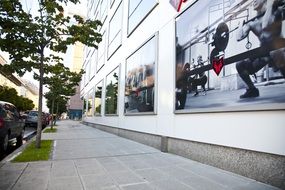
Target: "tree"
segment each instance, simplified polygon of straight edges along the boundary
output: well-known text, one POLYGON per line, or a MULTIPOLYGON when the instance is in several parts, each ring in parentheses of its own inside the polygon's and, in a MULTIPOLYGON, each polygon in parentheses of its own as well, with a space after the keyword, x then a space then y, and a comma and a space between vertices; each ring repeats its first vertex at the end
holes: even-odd
POLYGON ((97 44, 102 40, 101 34, 97 32, 97 27, 101 25, 101 22, 97 20, 85 20, 81 17, 77 15, 72 16, 76 24, 71 24, 72 18, 64 15, 64 9, 62 5, 70 2, 75 4, 79 3, 79 0, 38 0, 38 15, 32 15, 24 10, 19 0, 0 0, 0 46, 1 50, 9 53, 10 55, 11 64, 4 67, 7 71, 16 72, 21 76, 27 71, 33 71, 35 77, 39 79, 39 111, 36 143, 36 147, 40 148, 42 124, 42 108, 43 82, 44 74, 51 72, 50 65, 61 63, 63 59, 57 55, 60 53, 65 53, 69 44, 70 45, 79 42, 91 47, 97 48, 97 44), (51 51, 47 54, 48 49, 51 51))
MULTIPOLYGON (((68 111, 66 106, 68 101, 68 98, 60 96, 55 100, 54 105, 56 105, 56 108, 53 109, 57 110, 55 112, 55 114, 60 115, 63 113, 68 111)), ((52 112, 52 100, 48 99, 47 100, 47 107, 49 108, 50 112, 51 114, 52 112)))
POLYGON ((16 104, 15 105, 19 111, 24 111, 31 110, 36 106, 33 103, 33 101, 27 98, 20 96, 19 97, 16 104))
POLYGON ((13 104, 17 107, 18 111, 24 111, 33 109, 35 105, 34 106, 33 101, 27 98, 20 96, 18 96, 16 89, 5 86, 1 86, 0 84, 0 100, 12 103, 13 104))
MULTIPOLYGON (((59 63, 59 64, 52 66, 52 75, 48 77, 44 78, 44 82, 46 85, 50 90, 49 92, 45 94, 45 96, 50 102, 50 110, 52 115, 54 114, 54 107, 56 102, 57 108, 56 114, 60 113, 59 112, 59 106, 65 103, 65 106, 69 97, 74 95, 76 92, 76 87, 80 81, 83 73, 85 72, 82 69, 79 73, 73 72, 71 72, 70 69, 59 63)), ((52 116, 52 121, 51 128, 53 127, 53 118, 52 116)))
POLYGON ((56 118, 53 116, 57 115, 56 116, 63 114, 62 113, 67 111, 66 105, 68 100, 68 98, 60 95, 56 97, 51 92, 46 93, 45 96, 47 99, 47 106, 49 109, 52 116, 51 125, 51 129, 53 129, 53 125, 57 124, 56 123, 56 118), (56 111, 54 112, 55 107, 56 107, 56 111))

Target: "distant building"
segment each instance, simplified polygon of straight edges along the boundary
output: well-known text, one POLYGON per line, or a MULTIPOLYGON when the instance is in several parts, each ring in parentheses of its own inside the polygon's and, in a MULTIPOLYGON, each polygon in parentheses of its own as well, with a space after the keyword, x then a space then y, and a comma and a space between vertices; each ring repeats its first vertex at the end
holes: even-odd
MULTIPOLYGON (((1 85, 16 89, 16 92, 17 90, 19 96, 22 96, 28 98, 33 101, 34 106, 35 105, 34 109, 38 110, 38 89, 34 84, 29 81, 16 76, 12 74, 8 74, 0 70, 0 85, 1 85)), ((0 55, 0 65, 8 64, 4 57, 0 55)))
POLYGON ((39 95, 38 91, 39 91, 38 87, 31 82, 25 79, 20 79, 24 82, 22 82, 22 87, 20 95, 21 95, 28 98, 32 100, 35 106, 34 109, 37 110, 38 110, 38 101, 39 95))
MULTIPOLYGON (((77 120, 82 118, 83 100, 80 96, 80 88, 78 85, 76 88, 76 94, 73 96, 71 96, 67 106, 68 110, 68 115, 70 119, 74 119, 77 120)), ((79 72, 82 67, 83 59, 83 46, 81 43, 77 43, 72 47, 71 48, 72 58, 70 67, 72 72, 79 72)))

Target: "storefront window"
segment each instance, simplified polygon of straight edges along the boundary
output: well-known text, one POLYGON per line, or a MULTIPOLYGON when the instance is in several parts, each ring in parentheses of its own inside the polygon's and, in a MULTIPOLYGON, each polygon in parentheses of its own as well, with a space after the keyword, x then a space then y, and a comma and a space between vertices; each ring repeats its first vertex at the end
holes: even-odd
POLYGON ((126 67, 125 98, 125 114, 142 113, 154 113, 155 103, 155 76, 156 54, 156 48, 157 50, 156 41, 157 36, 154 36, 143 45, 134 53, 126 60, 126 67))
POLYGON ((119 74, 119 67, 116 68, 116 69, 109 74, 106 78, 106 89, 105 106, 105 113, 106 115, 111 114, 117 114, 118 112, 117 108, 118 100, 118 92, 119 74))
POLYGON ((92 116, 93 101, 93 90, 94 89, 90 90, 87 96, 87 116, 92 116))
POLYGON ((101 116, 101 111, 102 97, 102 93, 103 81, 100 81, 95 87, 95 99, 94 97, 95 102, 94 102, 95 104, 94 109, 95 107, 94 111, 94 115, 97 116, 101 116))

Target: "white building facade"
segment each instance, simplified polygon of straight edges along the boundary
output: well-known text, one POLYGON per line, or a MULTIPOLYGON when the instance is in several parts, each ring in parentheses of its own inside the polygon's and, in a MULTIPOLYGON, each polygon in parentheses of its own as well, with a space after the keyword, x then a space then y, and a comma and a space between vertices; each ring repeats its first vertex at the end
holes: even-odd
MULTIPOLYGON (((283 66, 275 66, 271 64, 267 64, 249 77, 259 90, 259 97, 240 99, 240 95, 244 93, 246 86, 236 69, 236 63, 246 58, 253 60, 266 56, 261 52, 260 39, 252 32, 242 40, 237 40, 237 26, 245 20, 244 24, 260 19, 253 6, 251 0, 221 0, 209 1, 203 0, 182 2, 181 10, 178 12, 169 1, 155 0, 89 0, 87 4, 88 10, 88 18, 101 20, 103 26, 99 29, 103 37, 97 50, 92 48, 85 47, 83 68, 86 72, 82 79, 80 92, 82 97, 85 101, 83 121, 87 124, 155 147, 165 151, 177 154, 283 188, 285 179, 285 88, 284 79, 281 73, 283 66), (195 86, 190 79, 202 79, 202 73, 205 77, 205 93, 201 83, 195 86), (213 68, 216 63, 212 61, 222 61, 223 68, 217 74, 213 68), (179 81, 186 72, 186 78, 181 88, 179 81), (203 58, 203 65, 197 65, 199 55, 203 58), (220 32, 220 38, 215 41, 214 35, 220 32), (184 71, 188 63, 190 71, 184 71), (221 23, 226 23, 226 28, 222 28, 221 23)), ((283 20, 280 34, 283 35, 283 20)), ((269 48, 269 52, 275 51, 269 48)), ((171 1, 175 4, 180 2, 171 1)))

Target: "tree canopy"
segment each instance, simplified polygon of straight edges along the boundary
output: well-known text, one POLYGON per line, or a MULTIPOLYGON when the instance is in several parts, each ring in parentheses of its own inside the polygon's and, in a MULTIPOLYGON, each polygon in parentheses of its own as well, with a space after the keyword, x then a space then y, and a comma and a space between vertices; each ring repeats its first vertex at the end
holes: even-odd
POLYGON ((3 101, 9 102, 15 105, 18 110, 19 111, 23 111, 32 110, 34 107, 33 101, 28 98, 22 97, 24 96, 19 96, 16 90, 16 89, 5 86, 1 86, 0 84, 0 100, 3 101))

